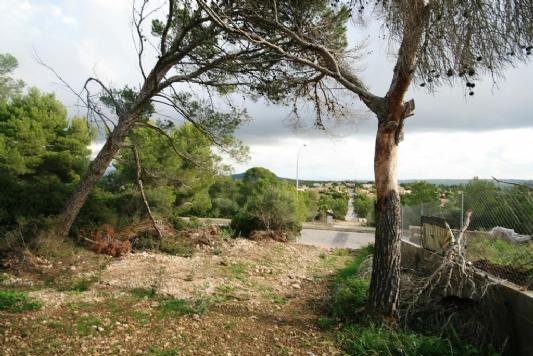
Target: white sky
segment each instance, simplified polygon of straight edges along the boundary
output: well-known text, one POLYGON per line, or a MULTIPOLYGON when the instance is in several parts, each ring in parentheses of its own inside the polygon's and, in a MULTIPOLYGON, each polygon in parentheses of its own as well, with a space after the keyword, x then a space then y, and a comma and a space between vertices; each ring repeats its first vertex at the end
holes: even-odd
MULTIPOLYGON (((417 105, 415 115, 406 122, 405 140, 400 146, 399 179, 490 177, 524 179, 533 179, 533 66, 515 68, 506 72, 506 80, 498 83, 498 88, 494 88, 490 79, 477 84, 474 98, 465 98, 462 88, 442 88, 435 96, 419 90, 412 90, 407 97, 414 97, 417 105)), ((36 0, 32 1, 0 0, 0 52, 8 52, 16 56, 20 63, 16 76, 45 91, 54 91, 71 113, 76 114, 75 98, 64 89, 56 84, 57 80, 44 68, 36 63, 33 53, 34 49, 45 62, 52 66, 75 88, 80 88, 85 79, 96 74, 105 82, 120 87, 126 84, 135 85, 140 81, 130 29, 131 1, 127 0, 36 0)), ((296 130, 287 124, 287 109, 246 100, 242 103, 248 110, 254 121, 240 130, 238 135, 251 148, 251 160, 245 164, 233 164, 237 173, 254 166, 263 166, 284 177, 295 177, 296 152, 303 143, 307 144, 300 155, 300 179, 371 179, 373 175, 373 153, 375 122, 358 102, 353 105, 362 112, 363 119, 356 123, 328 123, 332 129, 328 135, 310 129, 296 130)), ((379 94, 384 93, 392 72, 391 56, 386 42, 375 39, 368 42, 369 53, 359 67, 370 88, 379 94)), ((350 39, 363 38, 377 31, 373 27, 360 34, 350 30, 350 39)), ((310 125, 312 117, 303 123, 310 125)))

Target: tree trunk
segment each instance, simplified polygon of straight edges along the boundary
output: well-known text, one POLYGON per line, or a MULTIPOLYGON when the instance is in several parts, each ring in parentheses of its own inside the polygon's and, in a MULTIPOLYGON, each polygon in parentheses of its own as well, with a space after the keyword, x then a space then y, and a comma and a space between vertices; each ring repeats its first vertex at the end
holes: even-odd
POLYGON ((397 156, 398 148, 395 137, 395 131, 386 128, 384 121, 380 120, 376 138, 374 164, 377 199, 375 210, 376 227, 375 236, 375 245, 373 259, 373 266, 370 286, 368 307, 370 312, 381 317, 397 319, 398 315, 400 275, 400 203, 397 178, 397 156))
POLYGON ((66 237, 79 212, 85 203, 89 195, 103 175, 124 142, 131 127, 136 118, 133 113, 128 119, 120 120, 117 126, 108 137, 105 144, 96 157, 89 165, 87 173, 81 180, 65 206, 64 210, 60 217, 56 230, 56 234, 61 238, 66 237))

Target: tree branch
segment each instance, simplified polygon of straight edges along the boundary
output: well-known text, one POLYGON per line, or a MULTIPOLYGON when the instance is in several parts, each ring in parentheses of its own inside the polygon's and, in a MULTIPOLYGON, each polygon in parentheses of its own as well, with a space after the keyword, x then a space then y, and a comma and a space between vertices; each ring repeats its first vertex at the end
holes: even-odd
POLYGON ((145 194, 143 183, 141 176, 142 169, 138 152, 136 145, 125 145, 122 147, 126 147, 131 148, 133 153, 136 166, 136 174, 137 184, 141 193, 142 198, 148 214, 152 222, 152 224, 157 233, 160 240, 164 237, 153 215, 145 194))

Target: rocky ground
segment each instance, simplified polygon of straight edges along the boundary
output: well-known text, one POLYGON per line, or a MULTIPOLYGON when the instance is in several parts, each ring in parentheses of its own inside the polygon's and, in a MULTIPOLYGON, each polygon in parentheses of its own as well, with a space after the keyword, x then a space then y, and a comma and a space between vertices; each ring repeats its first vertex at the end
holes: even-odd
POLYGON ((328 292, 328 278, 351 257, 343 250, 329 250, 316 247, 270 241, 255 242, 238 238, 220 244, 215 248, 203 247, 191 257, 181 257, 145 252, 128 254, 118 259, 83 251, 60 261, 36 260, 33 272, 22 273, 13 267, 1 276, 2 289, 13 288, 30 290, 29 296, 44 304, 40 310, 17 313, 0 311, 0 353, 6 355, 29 354, 33 355, 68 354, 99 355, 104 354, 197 355, 340 355, 331 333, 320 331, 316 321, 323 314, 328 292))

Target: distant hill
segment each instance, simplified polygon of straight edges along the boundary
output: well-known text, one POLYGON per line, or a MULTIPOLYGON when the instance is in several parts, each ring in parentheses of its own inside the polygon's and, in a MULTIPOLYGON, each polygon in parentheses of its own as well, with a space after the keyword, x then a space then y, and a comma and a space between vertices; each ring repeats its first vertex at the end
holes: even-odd
MULTIPOLYGON (((400 180, 400 183, 411 183, 419 181, 424 181, 436 185, 453 186, 458 185, 462 185, 466 184, 473 179, 406 179, 404 180, 400 180)), ((300 184, 305 185, 312 185, 313 183, 336 182, 358 182, 360 183, 373 182, 373 180, 299 180, 300 184)), ((503 181, 511 183, 528 185, 533 187, 533 180, 509 179, 500 179, 503 181)), ((230 176, 235 180, 242 180, 245 173, 241 173, 233 174, 230 176)), ((295 179, 289 178, 278 177, 279 179, 284 180, 291 182, 295 182, 295 179)))

